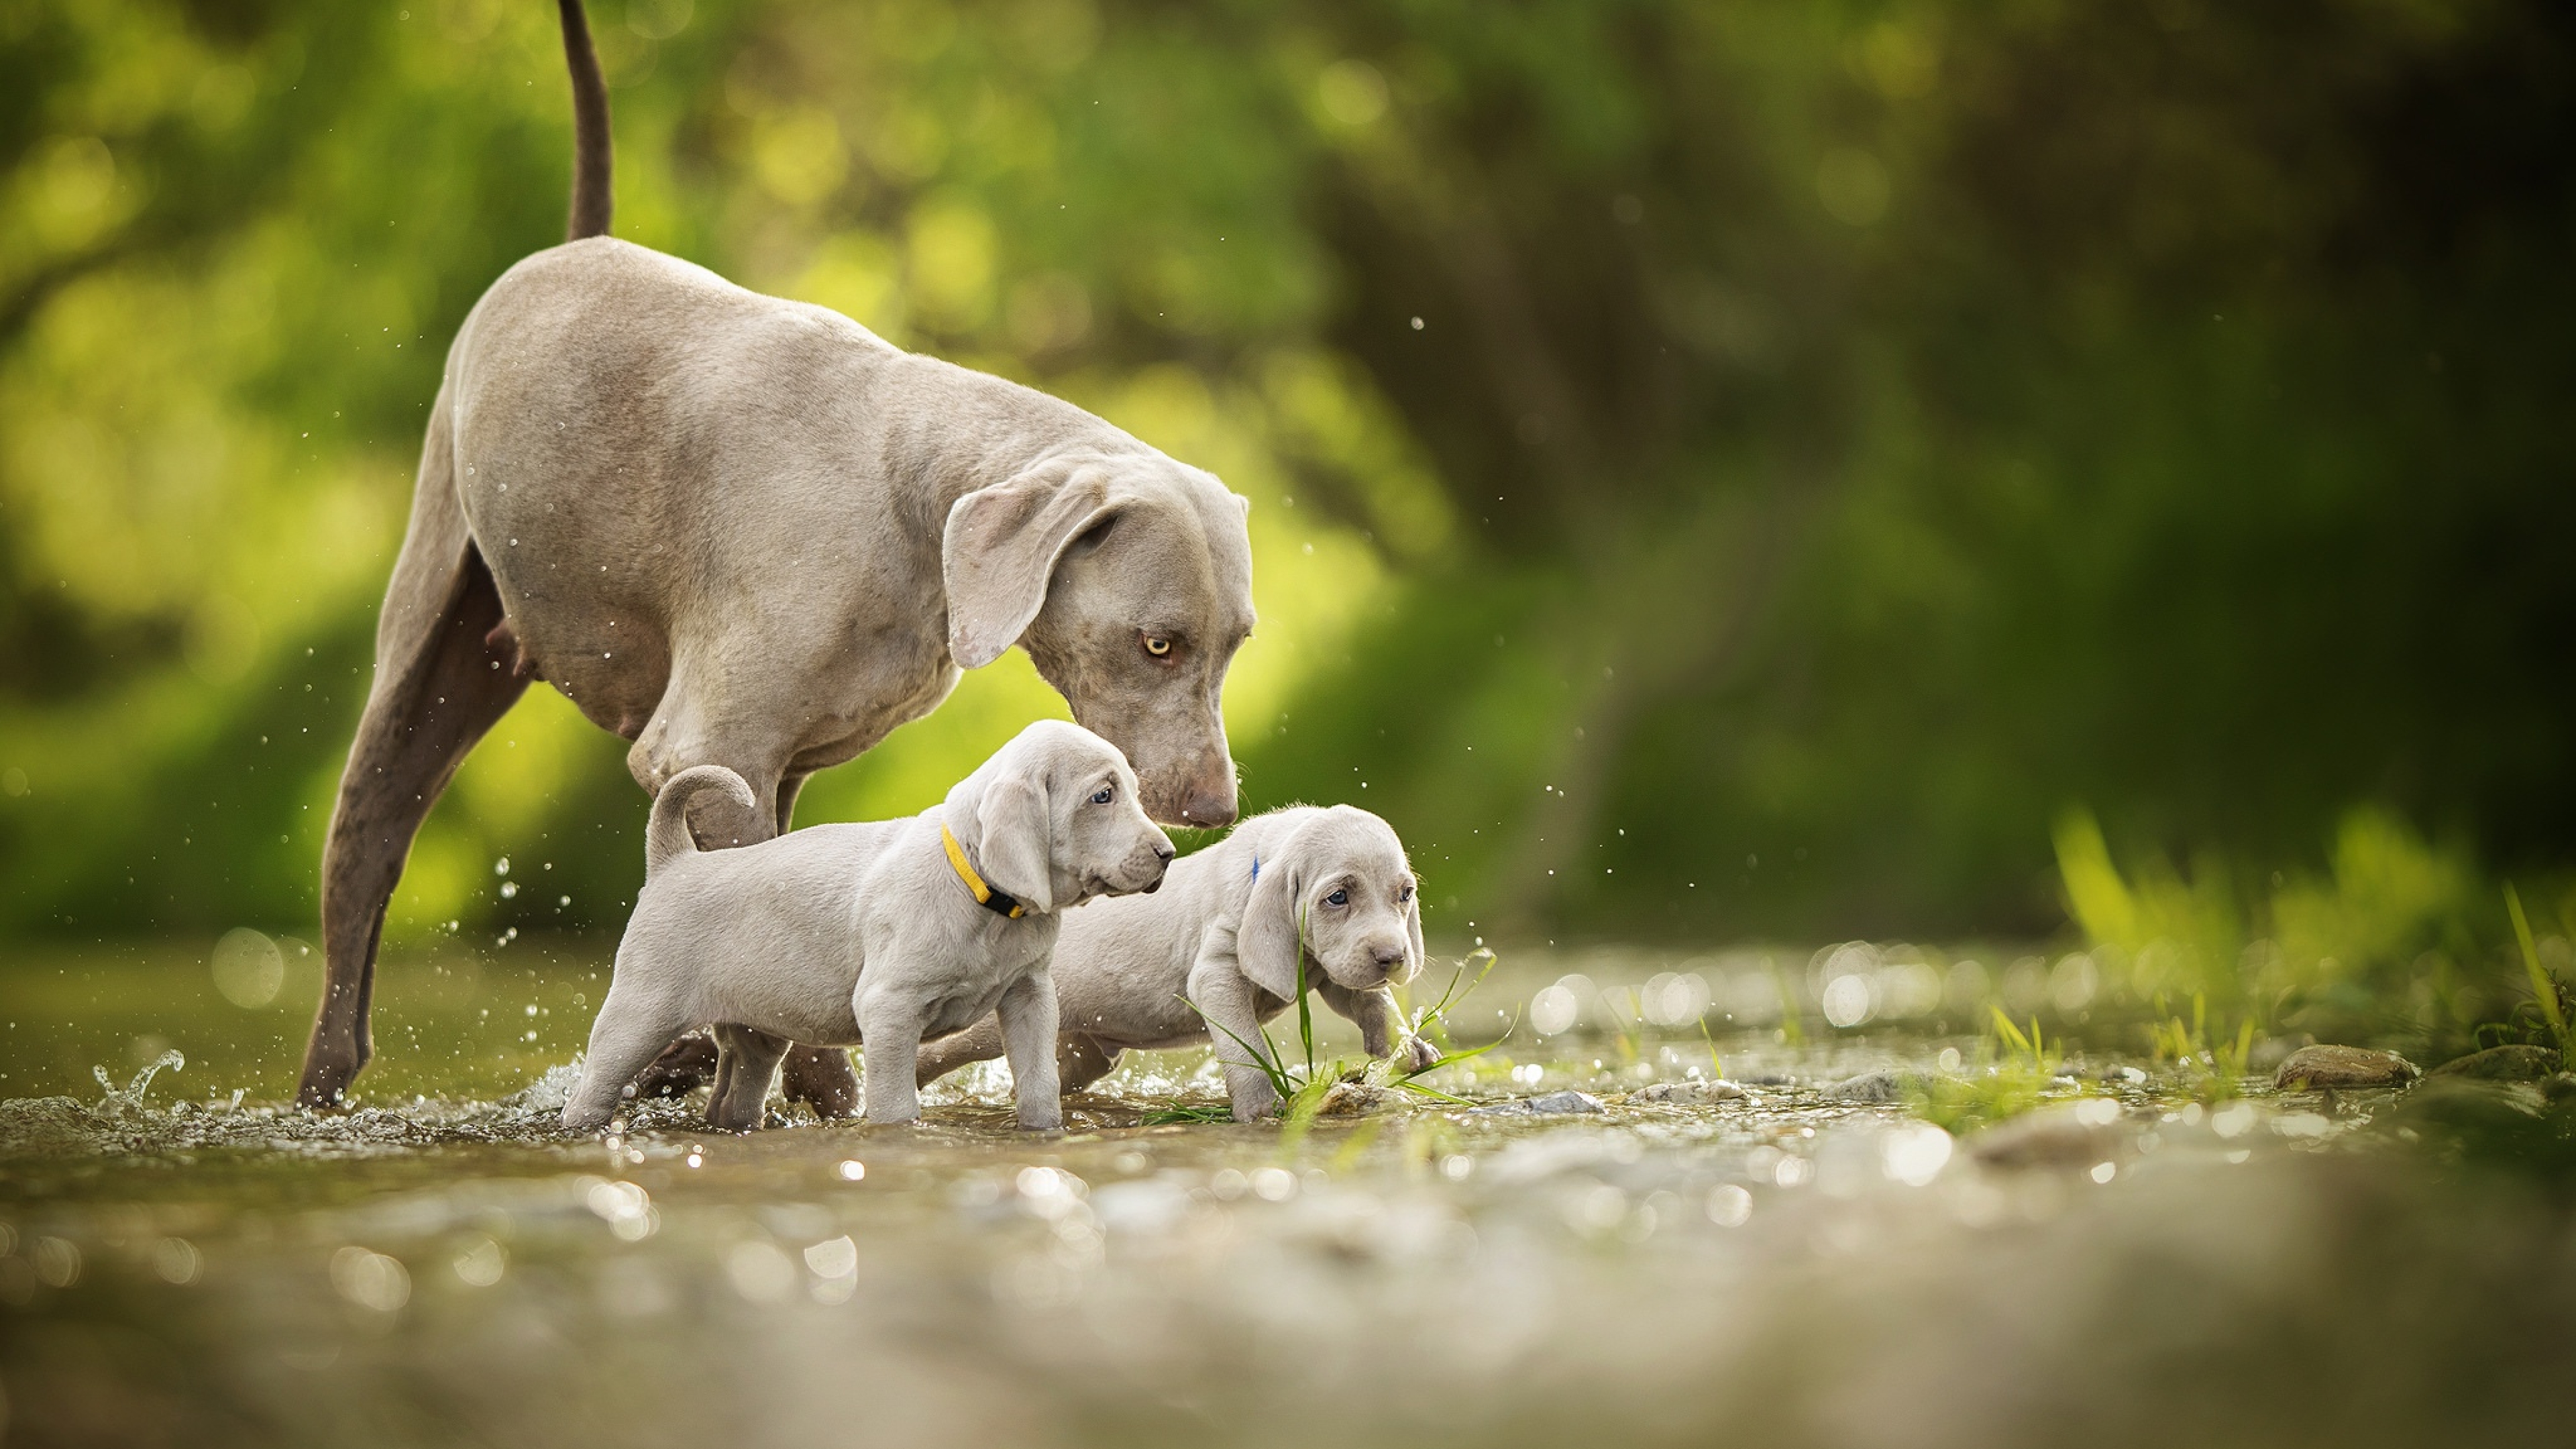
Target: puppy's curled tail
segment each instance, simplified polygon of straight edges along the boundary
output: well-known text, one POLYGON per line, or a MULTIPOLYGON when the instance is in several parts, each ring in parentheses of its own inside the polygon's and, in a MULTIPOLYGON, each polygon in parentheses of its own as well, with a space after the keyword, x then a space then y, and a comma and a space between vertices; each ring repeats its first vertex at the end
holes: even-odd
POLYGON ((739 774, 721 765, 702 765, 685 770, 664 784, 654 800, 647 831, 647 876, 654 876, 672 859, 696 853, 698 848, 687 821, 687 809, 692 798, 705 788, 719 788, 747 812, 756 808, 758 802, 749 786, 739 774))

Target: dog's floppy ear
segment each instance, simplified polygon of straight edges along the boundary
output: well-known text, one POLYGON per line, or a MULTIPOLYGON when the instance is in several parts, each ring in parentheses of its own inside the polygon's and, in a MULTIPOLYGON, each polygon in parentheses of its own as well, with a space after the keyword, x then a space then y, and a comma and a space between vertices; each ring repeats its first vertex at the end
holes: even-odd
POLYGON ((1427 961, 1427 957, 1420 914, 1421 892, 1418 881, 1412 899, 1407 902, 1406 922, 1411 955, 1409 970, 1416 973, 1422 970, 1427 961))
POLYGON ((1006 775, 987 784, 977 808, 977 854, 987 885, 1019 899, 1031 913, 1045 914, 1054 910, 1051 819, 1044 784, 1018 775, 1006 775))
POLYGON ((1103 472, 1058 461, 1040 465, 1007 481, 963 496, 951 507, 943 529, 942 576, 947 597, 949 645, 953 661, 961 668, 980 668, 1004 654, 1041 610, 1054 566, 1067 544, 1110 516, 1103 472))
POLYGON ((1295 1000, 1304 957, 1301 919, 1304 868, 1303 853, 1298 849, 1305 831, 1292 835, 1274 858, 1257 858, 1257 874, 1237 931, 1237 961, 1242 974, 1256 986, 1281 1000, 1295 1000))

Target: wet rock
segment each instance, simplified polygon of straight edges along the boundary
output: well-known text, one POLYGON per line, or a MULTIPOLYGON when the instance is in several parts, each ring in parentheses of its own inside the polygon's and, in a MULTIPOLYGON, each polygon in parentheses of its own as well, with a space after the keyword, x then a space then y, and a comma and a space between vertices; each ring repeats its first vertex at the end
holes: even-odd
POLYGON ((2459 1077, 2497 1081, 2538 1081, 2549 1077, 2559 1068, 2560 1052, 2548 1047, 2524 1044, 2510 1044, 2491 1048, 2452 1060, 2432 1069, 2429 1075, 2437 1077, 2459 1077))
POLYGON ((1363 1115, 1390 1106, 1400 1093, 1358 1081, 1342 1080, 1334 1083, 1327 1091, 1317 1110, 1318 1115, 1334 1117, 1363 1115))
POLYGON ((2281 1063, 2274 1082, 2281 1090, 2314 1090, 2400 1087, 2413 1081, 2421 1074, 2411 1062, 2394 1053, 2346 1046, 2320 1044, 2299 1048, 2281 1063))
POLYGON ((1599 1114, 1607 1109, 1600 1099, 1579 1091, 1565 1090, 1532 1097, 1491 1104, 1469 1110, 1471 1115, 1548 1115, 1599 1114))
POLYGON ((2576 1074, 2561 1071, 2551 1076, 2540 1084, 2540 1090, 2545 1100, 2552 1103, 2562 1102, 2576 1097, 2576 1074))
POLYGON ((1861 1074, 1821 1088, 1821 1095, 1829 1101, 1882 1104, 1902 1100, 1909 1090, 1919 1086, 1922 1080, 1918 1074, 1888 1070, 1879 1070, 1861 1074))
POLYGON ((2129 1135, 2120 1129, 2121 1108, 2107 1097, 2051 1105, 1989 1127, 1975 1134, 1966 1144, 1969 1155, 1984 1165, 2001 1168, 2085 1168, 2120 1158, 2130 1147, 2129 1135))
POLYGON ((1628 1100, 1633 1103, 1650 1103, 1679 1106, 1690 1105, 1705 1105, 1720 1101, 1741 1100, 1746 1096, 1743 1088, 1731 1082, 1694 1079, 1682 1081, 1653 1083, 1629 1095, 1628 1100))

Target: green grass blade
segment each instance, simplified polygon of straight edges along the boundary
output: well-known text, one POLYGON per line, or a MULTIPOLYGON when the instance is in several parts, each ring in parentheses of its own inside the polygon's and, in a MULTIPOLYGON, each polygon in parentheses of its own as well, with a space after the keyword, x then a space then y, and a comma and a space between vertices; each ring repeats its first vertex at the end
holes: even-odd
POLYGON ((1307 916, 1301 907, 1298 932, 1299 954, 1296 964, 1297 976, 1297 1006, 1300 1036, 1309 1083, 1315 1079, 1314 1035, 1309 1000, 1309 981, 1306 969, 1307 951, 1307 916))
POLYGON ((2521 953, 2534 993, 2544 1017, 2559 1040, 2563 1059, 2568 1055, 2570 1046, 2568 1026, 2559 1004, 2557 987, 2539 958, 2534 937, 2515 887, 2508 881, 2504 886, 2504 894, 2521 953))
POLYGON ((2035 1059, 2037 1055, 2037 1049, 2032 1042, 2000 1007, 1990 1003, 1990 1010, 2001 1037, 2019 1052, 2029 1054, 2035 1059))

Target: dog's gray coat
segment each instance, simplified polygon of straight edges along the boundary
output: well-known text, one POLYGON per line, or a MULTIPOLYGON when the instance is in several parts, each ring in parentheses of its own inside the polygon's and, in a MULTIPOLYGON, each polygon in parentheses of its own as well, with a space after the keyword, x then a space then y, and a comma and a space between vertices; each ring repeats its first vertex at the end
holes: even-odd
POLYGON ((902 1064, 864 1073, 867 1118, 881 1124, 914 1121, 919 1111, 911 1065, 919 1042, 996 1013, 1014 1070, 1019 1121, 1046 1130, 1061 1124, 1052 1054, 1058 1016, 1048 966, 1063 910, 1098 895, 1155 889, 1173 849, 1135 802, 1135 775, 1113 746, 1072 724, 1035 723, 922 815, 899 821, 814 826, 741 848, 699 852, 682 815, 690 796, 713 787, 748 803, 749 785, 723 766, 699 766, 674 779, 656 804, 648 840, 648 876, 618 953, 612 984, 593 1027, 582 1079, 561 1115, 566 1128, 591 1131, 610 1119, 629 1080, 684 1030, 713 1021, 721 1051, 709 1121, 737 1131, 756 1126, 786 1043, 870 1046, 869 1060, 902 1064), (945 853, 942 826, 952 832, 987 885, 1017 898, 1027 913, 1014 920, 980 905, 945 853))
MULTIPOLYGON (((1121 1051, 1216 1043, 1237 1120, 1252 1120, 1278 1110, 1278 1094, 1253 1054, 1265 1050, 1261 1027, 1294 1000, 1301 974, 1327 1005, 1360 1027, 1367 1052, 1380 1059, 1402 1050, 1407 1065, 1418 1069, 1436 1058, 1430 1044, 1410 1034, 1388 987, 1409 980, 1424 959, 1416 884, 1399 837, 1381 818, 1347 806, 1286 808, 1248 819, 1218 844, 1174 863, 1157 894, 1096 901, 1067 915, 1050 970, 1060 1010, 1056 1072, 1063 1089, 1079 1089, 1112 1070, 1121 1051)), ((925 1083, 969 1062, 1005 1055, 1003 1024, 990 1020, 922 1048, 916 1074, 925 1083)))
POLYGON ((1218 705, 1227 665, 1254 623, 1244 499, 1096 417, 1033 390, 898 349, 830 310, 751 293, 687 262, 588 232, 608 225, 606 108, 576 0, 562 0, 567 50, 583 105, 573 241, 516 264, 476 304, 454 342, 429 420, 408 532, 379 619, 375 679, 343 777, 325 855, 321 905, 329 977, 298 1093, 305 1105, 335 1104, 370 1052, 367 1020, 377 939, 412 836, 465 754, 535 676, 555 684, 593 721, 630 739, 629 770, 649 792, 693 764, 722 763, 749 784, 748 808, 702 796, 691 823, 706 844, 759 841, 785 829, 801 782, 936 707, 960 676, 1020 642, 1075 713, 1133 759, 1149 814, 1174 824, 1223 825, 1235 816, 1235 781, 1218 705))

